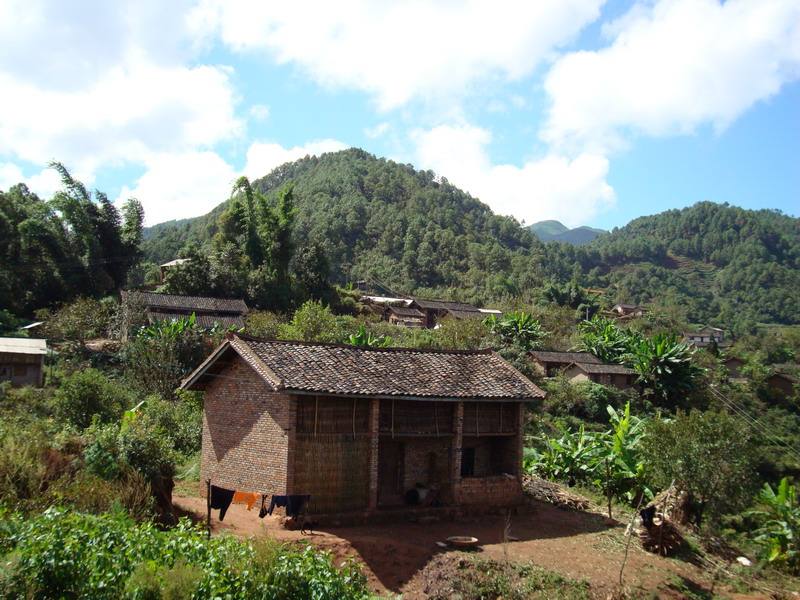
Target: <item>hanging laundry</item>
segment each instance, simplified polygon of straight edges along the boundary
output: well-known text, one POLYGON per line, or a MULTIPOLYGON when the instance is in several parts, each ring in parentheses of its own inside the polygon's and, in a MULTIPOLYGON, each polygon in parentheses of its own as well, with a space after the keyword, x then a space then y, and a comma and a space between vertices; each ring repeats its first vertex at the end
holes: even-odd
POLYGON ((306 503, 310 500, 310 495, 273 495, 271 501, 270 506, 266 514, 272 515, 274 508, 279 507, 286 507, 286 515, 290 517, 297 517, 306 503))
POLYGON ((233 496, 233 503, 242 503, 247 505, 247 510, 251 511, 255 503, 258 499, 260 495, 259 494, 243 492, 236 491, 233 496))
POLYGON ((230 490, 212 485, 211 488, 211 496, 210 505, 212 509, 220 509, 219 521, 223 521, 226 513, 233 499, 234 494, 234 490, 230 490))

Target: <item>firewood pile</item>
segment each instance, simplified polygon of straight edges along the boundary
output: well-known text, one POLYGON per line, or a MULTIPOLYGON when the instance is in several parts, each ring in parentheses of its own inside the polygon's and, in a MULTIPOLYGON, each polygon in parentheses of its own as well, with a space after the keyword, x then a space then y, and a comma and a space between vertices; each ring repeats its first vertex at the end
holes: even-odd
POLYGON ((645 527, 639 531, 642 547, 646 550, 664 556, 668 556, 673 554, 679 550, 684 544, 684 539, 674 524, 668 520, 660 521, 656 520, 651 526, 645 527))
POLYGON ((590 506, 590 501, 583 497, 573 493, 567 488, 559 484, 545 480, 536 476, 530 475, 524 475, 522 481, 524 490, 527 495, 535 499, 552 504, 560 508, 568 508, 580 510, 587 510, 590 506))

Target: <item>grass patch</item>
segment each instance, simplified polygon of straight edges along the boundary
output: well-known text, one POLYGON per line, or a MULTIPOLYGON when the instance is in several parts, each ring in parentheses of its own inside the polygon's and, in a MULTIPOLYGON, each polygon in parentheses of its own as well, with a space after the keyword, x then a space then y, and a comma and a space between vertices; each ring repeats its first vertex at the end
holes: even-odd
POLYGON ((462 600, 477 600, 485 598, 501 598, 508 600, 540 599, 545 600, 590 600, 589 585, 587 581, 570 579, 540 567, 531 562, 519 563, 505 563, 477 557, 466 556, 459 560, 457 569, 441 592, 435 592, 430 598, 458 598, 462 600))

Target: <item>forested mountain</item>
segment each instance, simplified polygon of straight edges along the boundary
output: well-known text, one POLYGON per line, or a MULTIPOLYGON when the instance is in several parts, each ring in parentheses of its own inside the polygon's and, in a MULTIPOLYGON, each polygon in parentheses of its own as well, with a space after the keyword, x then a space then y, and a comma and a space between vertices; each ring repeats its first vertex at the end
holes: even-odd
POLYGON ((558 221, 554 220, 548 220, 535 223, 528 226, 528 229, 534 233, 539 240, 543 242, 554 241, 564 242, 576 245, 580 245, 585 244, 595 239, 602 234, 607 233, 605 230, 583 226, 570 229, 558 221))
MULTIPOLYGON (((392 292, 465 300, 484 304, 512 296, 529 300, 538 298, 545 284, 575 281, 582 286, 605 289, 604 302, 649 303, 682 311, 688 321, 710 323, 743 331, 759 322, 800 323, 800 308, 795 291, 800 287, 800 220, 770 210, 752 211, 709 202, 640 219, 582 246, 540 242, 533 233, 510 218, 494 215, 486 205, 431 172, 381 159, 356 148, 287 163, 253 184, 253 188, 267 196, 274 205, 280 188, 293 183, 295 212, 293 239, 296 246, 312 243, 324 249, 331 266, 331 280, 339 284, 363 278, 392 292)), ((182 247, 191 242, 212 252, 212 239, 219 231, 218 218, 229 208, 227 201, 205 216, 175 224, 161 224, 146 231, 144 249, 147 260, 160 263, 175 258, 182 247)))

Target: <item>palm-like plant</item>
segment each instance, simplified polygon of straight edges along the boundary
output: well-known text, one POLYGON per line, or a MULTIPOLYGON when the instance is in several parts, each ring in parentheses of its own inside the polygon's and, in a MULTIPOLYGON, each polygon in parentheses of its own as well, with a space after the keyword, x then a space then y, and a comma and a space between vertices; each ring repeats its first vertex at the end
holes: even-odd
POLYGON ((761 526, 755 532, 755 541, 763 547, 765 559, 769 562, 775 563, 785 567, 795 574, 800 570, 800 508, 797 504, 795 487, 789 484, 788 478, 784 477, 775 491, 767 482, 757 497, 757 501, 764 506, 764 510, 752 511, 748 513, 761 521, 761 526))

